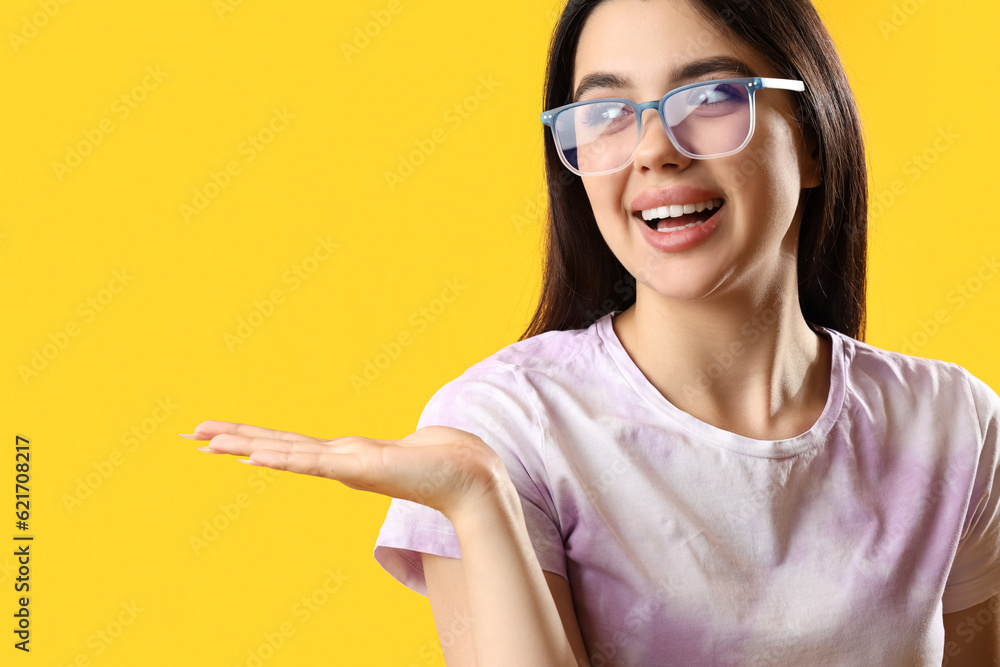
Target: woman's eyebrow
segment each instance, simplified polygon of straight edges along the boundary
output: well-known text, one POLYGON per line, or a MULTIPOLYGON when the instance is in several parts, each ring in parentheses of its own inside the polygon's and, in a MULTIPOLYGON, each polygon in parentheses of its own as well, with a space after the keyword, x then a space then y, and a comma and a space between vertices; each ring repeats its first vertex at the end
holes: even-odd
POLYGON ((632 86, 632 82, 629 76, 613 72, 598 71, 589 73, 583 77, 577 90, 571 102, 578 102, 583 95, 593 89, 602 88, 628 88, 632 86))
POLYGON ((730 56, 716 56, 688 63, 674 72, 671 81, 679 83, 681 81, 696 80, 708 74, 714 74, 722 72, 735 73, 742 77, 752 77, 757 75, 750 66, 741 60, 730 56))
MULTIPOLYGON (((718 56, 690 62, 675 70, 670 77, 670 81, 675 82, 696 80, 710 74, 727 73, 734 73, 741 77, 751 77, 755 75, 751 67, 739 59, 727 56, 718 56)), ((606 71, 597 71, 589 73, 583 77, 571 102, 578 102, 584 94, 593 89, 602 88, 629 88, 633 86, 631 78, 624 74, 606 71)))

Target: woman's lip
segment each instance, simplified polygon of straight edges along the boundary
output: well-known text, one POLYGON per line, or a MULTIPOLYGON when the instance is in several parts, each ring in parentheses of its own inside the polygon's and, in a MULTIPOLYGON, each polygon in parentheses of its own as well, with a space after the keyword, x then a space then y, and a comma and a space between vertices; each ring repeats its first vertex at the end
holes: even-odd
POLYGON ((713 210, 712 215, 701 224, 684 230, 672 232, 660 232, 653 229, 639 216, 633 216, 641 226, 640 233, 648 244, 657 250, 664 252, 679 252, 693 248, 705 242, 712 236, 722 220, 719 214, 724 208, 724 204, 713 210))
POLYGON ((634 212, 678 204, 693 204, 714 199, 726 199, 720 194, 704 189, 687 186, 673 186, 666 188, 648 188, 639 193, 631 202, 630 210, 634 212))

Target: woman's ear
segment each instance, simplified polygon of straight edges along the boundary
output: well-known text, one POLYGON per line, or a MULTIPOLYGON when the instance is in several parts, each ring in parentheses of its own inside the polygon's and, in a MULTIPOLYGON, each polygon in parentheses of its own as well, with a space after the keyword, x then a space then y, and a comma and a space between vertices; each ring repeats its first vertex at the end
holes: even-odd
POLYGON ((806 124, 802 132, 804 149, 803 160, 801 167, 802 181, 801 188, 814 188, 821 184, 822 180, 821 160, 820 158, 818 136, 813 126, 806 124))

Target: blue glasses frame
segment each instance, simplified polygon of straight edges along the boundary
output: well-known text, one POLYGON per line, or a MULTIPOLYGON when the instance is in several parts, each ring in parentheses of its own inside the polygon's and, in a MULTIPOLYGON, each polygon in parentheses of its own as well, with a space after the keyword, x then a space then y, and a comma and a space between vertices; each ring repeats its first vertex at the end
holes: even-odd
POLYGON ((753 135, 755 124, 755 91, 765 88, 789 90, 801 92, 805 90, 804 82, 800 80, 759 77, 745 77, 703 81, 689 84, 671 90, 657 100, 639 103, 623 98, 597 98, 569 104, 546 111, 541 114, 541 122, 549 127, 561 161, 571 171, 581 176, 603 175, 619 171, 627 167, 632 163, 641 137, 643 112, 649 109, 655 109, 674 147, 685 156, 695 159, 707 159, 727 156, 739 152, 748 144, 753 135), (679 145, 664 115, 665 102, 671 97, 687 90, 709 84, 741 84, 748 90, 748 102, 750 110, 750 121, 747 136, 740 146, 730 151, 709 155, 697 155, 689 152, 679 145), (616 102, 626 104, 635 110, 637 121, 636 144, 629 159, 619 167, 605 171, 585 173, 578 170, 569 163, 561 146, 555 124, 558 116, 569 109, 590 104, 616 102))

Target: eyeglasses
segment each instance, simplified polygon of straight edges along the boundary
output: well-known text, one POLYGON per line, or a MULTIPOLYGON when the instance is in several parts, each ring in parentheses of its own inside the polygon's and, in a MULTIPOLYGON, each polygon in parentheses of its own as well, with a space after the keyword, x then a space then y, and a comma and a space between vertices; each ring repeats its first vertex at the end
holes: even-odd
POLYGON ((566 105, 541 113, 541 122, 550 127, 560 159, 572 172, 582 176, 609 174, 626 168, 633 160, 641 134, 642 115, 645 110, 656 108, 671 141, 680 153, 692 158, 703 159, 727 156, 742 150, 752 137, 755 121, 754 93, 763 88, 804 91, 805 87, 802 80, 751 77, 714 80, 684 85, 667 93, 658 100, 641 103, 622 98, 600 98, 566 105))

